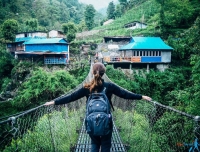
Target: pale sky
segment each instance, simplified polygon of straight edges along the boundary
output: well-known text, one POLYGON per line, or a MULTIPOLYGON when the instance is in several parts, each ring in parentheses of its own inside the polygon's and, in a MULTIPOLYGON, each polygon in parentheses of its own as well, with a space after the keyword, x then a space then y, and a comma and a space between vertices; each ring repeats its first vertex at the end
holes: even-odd
POLYGON ((115 5, 116 2, 118 2, 118 0, 79 0, 79 2, 87 4, 92 4, 96 10, 100 10, 99 9, 107 7, 109 3, 113 1, 115 5))

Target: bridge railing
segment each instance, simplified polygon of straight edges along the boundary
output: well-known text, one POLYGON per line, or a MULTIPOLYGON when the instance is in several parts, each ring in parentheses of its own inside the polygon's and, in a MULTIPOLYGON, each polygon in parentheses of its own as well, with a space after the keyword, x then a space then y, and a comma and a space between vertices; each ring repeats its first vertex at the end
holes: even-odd
MULTIPOLYGON (((128 151, 133 152, 131 151, 144 152, 142 151, 157 152, 181 151, 198 148, 198 140, 200 135, 199 126, 199 117, 190 115, 159 103, 155 101, 150 102, 141 100, 126 100, 113 95, 112 100, 115 109, 112 113, 114 118, 115 124, 118 130, 123 143, 126 145, 128 151)), ((0 151, 6 152, 15 151, 46 151, 53 152, 58 151, 69 152, 76 143, 78 139, 78 134, 76 130, 81 128, 82 122, 85 115, 85 105, 86 99, 84 98, 66 105, 52 106, 40 106, 0 120, 0 151)), ((67 95, 82 87, 83 83, 76 88, 65 95, 67 95)), ((84 82, 92 78, 89 75, 84 82)), ((110 81, 105 75, 105 81, 110 81)))

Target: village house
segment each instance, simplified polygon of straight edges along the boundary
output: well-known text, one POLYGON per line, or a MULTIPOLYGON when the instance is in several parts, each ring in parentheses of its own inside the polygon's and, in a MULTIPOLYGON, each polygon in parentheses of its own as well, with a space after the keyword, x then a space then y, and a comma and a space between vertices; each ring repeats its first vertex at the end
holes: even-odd
POLYGON ((64 33, 62 31, 52 30, 50 32, 49 30, 48 37, 51 38, 65 38, 66 37, 64 33))
POLYGON ((140 21, 133 21, 135 22, 131 22, 124 25, 124 28, 131 29, 131 30, 136 29, 143 29, 147 27, 147 24, 139 22, 140 21))
POLYGON ((23 43, 30 40, 30 39, 35 38, 41 39, 46 38, 47 38, 47 33, 42 31, 36 31, 34 32, 27 32, 17 33, 16 35, 15 42, 7 43, 7 50, 13 55, 15 55, 15 52, 19 52, 24 51, 25 48, 24 47, 23 43))
POLYGON ((17 55, 17 58, 20 59, 24 59, 24 58, 28 59, 28 58, 34 61, 44 61, 44 64, 67 64, 69 60, 69 45, 67 41, 65 39, 61 38, 47 38, 45 39, 32 39, 24 43, 25 50, 21 52, 15 52, 15 55, 17 55))
POLYGON ((119 48, 128 43, 129 43, 129 42, 131 38, 132 37, 122 36, 107 36, 103 38, 103 42, 102 43, 98 45, 97 52, 98 54, 102 54, 103 57, 106 57, 117 53, 119 49, 119 48))
POLYGON ((116 64, 123 63, 127 65, 130 69, 135 65, 146 66, 147 70, 149 70, 149 67, 155 67, 163 72, 167 67, 168 69, 168 65, 171 61, 171 52, 173 48, 169 46, 159 37, 132 37, 129 43, 119 48, 119 53, 114 56, 104 56, 104 61, 111 64, 116 64))
POLYGON ((9 43, 7 43, 7 48, 10 53, 15 56, 15 58, 22 60, 30 60, 34 62, 42 61, 45 64, 67 64, 69 61, 69 45, 66 39, 62 38, 56 38, 58 37, 53 38, 47 38, 48 34, 52 36, 52 37, 57 35, 58 36, 62 37, 62 33, 53 31, 50 31, 50 33, 41 32, 35 31, 37 32, 26 32, 17 34, 15 42, 9 43))

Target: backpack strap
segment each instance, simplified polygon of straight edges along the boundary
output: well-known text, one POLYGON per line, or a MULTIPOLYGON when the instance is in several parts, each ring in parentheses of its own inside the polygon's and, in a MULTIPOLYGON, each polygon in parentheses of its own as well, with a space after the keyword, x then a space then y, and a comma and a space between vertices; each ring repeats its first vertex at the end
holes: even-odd
MULTIPOLYGON (((111 107, 113 110, 114 112, 114 107, 111 101, 109 100, 108 100, 111 106, 111 107)), ((103 92, 105 92, 106 95, 106 87, 104 87, 103 92)))

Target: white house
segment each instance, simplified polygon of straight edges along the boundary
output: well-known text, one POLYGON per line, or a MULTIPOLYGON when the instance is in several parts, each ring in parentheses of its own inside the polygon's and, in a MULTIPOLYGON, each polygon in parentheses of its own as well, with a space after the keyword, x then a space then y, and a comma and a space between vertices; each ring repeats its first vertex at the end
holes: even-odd
POLYGON ((49 30, 48 36, 49 34, 49 38, 65 38, 65 36, 63 32, 62 31, 52 30, 50 32, 49 30))
POLYGON ((42 31, 36 31, 32 32, 27 32, 17 33, 16 35, 16 39, 20 38, 31 37, 31 38, 38 37, 45 37, 46 38, 47 37, 47 33, 42 31))
POLYGON ((125 28, 130 29, 143 29, 147 27, 147 24, 139 22, 140 21, 133 21, 135 22, 131 22, 124 25, 125 28))

